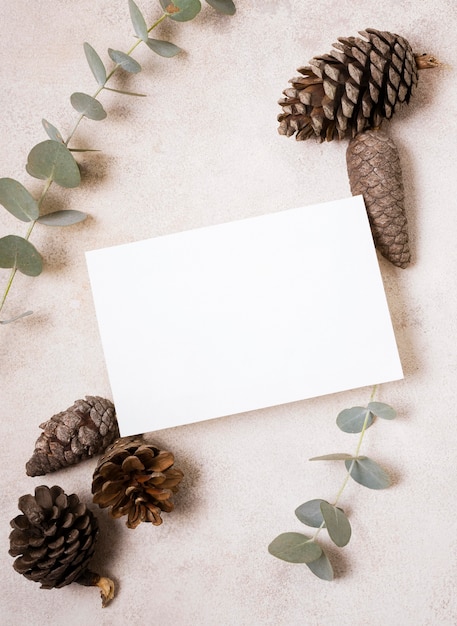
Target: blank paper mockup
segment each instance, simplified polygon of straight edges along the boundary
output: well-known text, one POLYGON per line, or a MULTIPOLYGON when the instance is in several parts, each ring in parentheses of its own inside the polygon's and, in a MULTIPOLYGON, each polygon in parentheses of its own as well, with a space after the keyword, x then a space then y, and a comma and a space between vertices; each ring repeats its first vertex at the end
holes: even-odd
POLYGON ((308 206, 88 252, 87 261, 100 333, 121 434, 136 434, 285 403, 402 378, 402 370, 363 199, 359 197, 308 206))

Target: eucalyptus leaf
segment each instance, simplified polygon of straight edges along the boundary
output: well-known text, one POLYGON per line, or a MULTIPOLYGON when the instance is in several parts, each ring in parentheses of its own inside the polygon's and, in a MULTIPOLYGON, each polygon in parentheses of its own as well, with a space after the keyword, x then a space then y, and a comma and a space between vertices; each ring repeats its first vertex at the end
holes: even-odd
POLYGON ((323 455, 315 457, 308 459, 311 461, 331 461, 350 460, 354 458, 352 455, 345 453, 330 453, 332 454, 323 455))
POLYGON ((10 178, 0 178, 0 203, 14 216, 21 221, 28 222, 36 220, 39 215, 39 211, 38 204, 25 187, 19 182, 10 178))
POLYGON ((25 238, 14 235, 8 235, 0 239, 0 267, 5 268, 13 268, 28 276, 38 276, 42 270, 42 261, 41 256, 33 245, 25 238))
POLYGON ((73 108, 81 114, 88 118, 96 121, 100 121, 106 118, 107 114, 100 102, 91 96, 87 94, 79 92, 76 92, 71 95, 70 100, 73 108))
POLYGON ((87 214, 80 211, 74 210, 60 210, 38 217, 37 222, 43 225, 50 226, 68 226, 73 225, 79 223, 83 221, 87 218, 87 214))
POLYGON ((163 9, 171 19, 182 22, 194 19, 201 9, 201 5, 200 0, 160 0, 160 3, 163 9))
POLYGON ((104 86, 107 79, 106 70, 103 62, 98 54, 95 50, 89 43, 85 42, 84 45, 84 50, 87 61, 92 72, 97 82, 100 86, 104 86))
POLYGON ((148 38, 148 30, 146 22, 142 13, 136 4, 133 0, 129 0, 129 8, 130 16, 134 30, 137 36, 142 40, 146 42, 148 38))
POLYGON ((320 579, 328 581, 332 581, 334 577, 334 574, 332 566, 327 556, 323 550, 321 556, 316 560, 306 564, 309 569, 320 579))
POLYGON ((223 14, 233 16, 236 12, 236 8, 233 0, 206 0, 207 3, 219 12, 223 14))
POLYGON ((353 479, 358 483, 368 488, 378 490, 388 488, 391 484, 391 479, 384 469, 372 460, 366 457, 359 457, 353 461, 346 461, 345 464, 348 471, 353 479), (352 469, 350 467, 353 462, 352 469))
POLYGON ((326 526, 329 535, 333 542, 339 547, 344 547, 349 542, 351 535, 351 527, 348 519, 344 512, 339 508, 325 501, 320 503, 320 507, 326 526))
POLYGON ((7 320, 0 320, 0 325, 4 325, 15 322, 16 321, 32 314, 34 312, 29 310, 25 312, 7 320))
POLYGON ((318 559, 322 553, 321 547, 310 538, 301 533, 289 532, 280 535, 273 540, 268 547, 268 551, 274 556, 285 561, 293 563, 309 563, 318 559))
POLYGON ((173 43, 166 41, 149 38, 146 42, 147 46, 154 52, 159 55, 163 57, 170 58, 175 56, 183 50, 173 43))
POLYGON ((318 528, 321 526, 324 521, 320 506, 324 500, 320 499, 313 499, 302 504, 295 510, 295 514, 300 521, 305 524, 311 527, 318 528))
POLYGON ((130 73, 139 73, 141 70, 141 65, 127 53, 109 48, 108 53, 111 59, 123 69, 130 73))
POLYGON ((46 140, 33 147, 28 156, 26 168, 27 172, 32 176, 39 179, 50 180, 63 187, 68 188, 73 188, 79 186, 80 182, 80 173, 79 168, 73 156, 68 148, 64 145, 56 141, 50 140, 46 140))
POLYGON ((70 152, 80 153, 91 152, 98 152, 101 151, 97 149, 83 148, 69 148, 70 152))
POLYGON ((358 433, 362 431, 368 412, 368 417, 366 425, 366 428, 370 427, 373 422, 373 414, 366 408, 357 406, 342 411, 338 414, 336 422, 339 428, 346 433, 358 433))
POLYGON ((397 415, 395 409, 388 405, 384 403, 378 402, 370 402, 368 405, 368 409, 376 416, 383 419, 390 420, 394 419, 397 415))
POLYGON ((45 130, 49 138, 60 143, 64 143, 64 140, 61 134, 58 130, 58 129, 45 119, 42 119, 42 123, 45 130))

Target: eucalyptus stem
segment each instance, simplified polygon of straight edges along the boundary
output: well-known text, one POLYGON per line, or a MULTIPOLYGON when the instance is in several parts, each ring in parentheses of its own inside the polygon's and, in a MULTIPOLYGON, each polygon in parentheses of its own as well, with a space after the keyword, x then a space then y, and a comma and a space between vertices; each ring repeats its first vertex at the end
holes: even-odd
MULTIPOLYGON (((15 265, 11 270, 9 277, 0 302, 0 313, 3 308, 17 272, 17 266, 15 265)), ((117 62, 109 73, 108 73, 104 84, 98 87, 92 97, 95 99, 103 90, 106 84, 120 67, 120 66, 117 62)), ((64 145, 68 147, 70 142, 75 134, 85 114, 80 114, 76 121, 65 142, 64 145)), ((40 208, 52 184, 52 179, 47 179, 39 198, 37 202, 39 208, 40 208)), ((149 33, 165 20, 169 15, 164 13, 148 28, 147 32, 149 33)), ((130 57, 133 52, 143 41, 142 39, 138 39, 125 54, 129 55, 130 57)), ((31 222, 24 239, 29 240, 34 227, 37 221, 35 220, 31 222)))
MULTIPOLYGON (((370 414, 370 410, 367 408, 361 432, 360 433, 356 449, 354 455, 354 457, 338 492, 332 504, 333 506, 337 505, 346 487, 351 476, 355 461, 359 454, 363 439, 369 422, 370 414)), ((325 522, 323 522, 317 529, 311 541, 315 541, 321 531, 325 526, 325 522)), ((374 385, 371 393, 369 402, 372 402, 375 396, 377 389, 377 385, 374 385)))

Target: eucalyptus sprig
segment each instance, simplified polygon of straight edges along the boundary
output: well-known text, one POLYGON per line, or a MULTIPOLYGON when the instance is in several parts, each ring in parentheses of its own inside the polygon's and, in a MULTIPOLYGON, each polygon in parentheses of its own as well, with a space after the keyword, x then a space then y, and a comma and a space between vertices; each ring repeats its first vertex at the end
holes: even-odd
MULTIPOLYGON (((126 52, 109 48, 108 55, 113 65, 109 72, 95 49, 88 42, 84 43, 85 56, 97 84, 97 90, 91 95, 81 92, 74 92, 70 98, 71 105, 80 114, 66 140, 54 125, 43 118, 42 123, 48 139, 39 143, 32 148, 27 159, 26 171, 31 177, 45 181, 43 187, 36 199, 21 182, 8 177, 0 178, 0 204, 18 220, 29 224, 25 236, 9 235, 0 238, 0 268, 10 269, 9 277, 0 300, 0 312, 3 308, 17 271, 34 278, 42 273, 43 265, 41 254, 29 240, 36 224, 47 226, 69 226, 83 221, 87 216, 84 212, 73 210, 60 210, 44 214, 40 212, 52 184, 68 189, 78 187, 81 182, 80 168, 72 153, 94 151, 90 148, 77 149, 69 146, 83 118, 100 121, 107 117, 107 112, 98 98, 102 91, 110 91, 129 96, 144 96, 137 93, 107 87, 108 81, 119 71, 135 74, 141 71, 141 66, 131 55, 142 42, 153 52, 163 57, 174 58, 182 49, 168 41, 151 38, 148 34, 167 18, 180 23, 194 19, 201 10, 201 0, 159 0, 162 14, 149 28, 142 12, 133 0, 128 0, 130 17, 137 40, 126 52)), ((205 0, 217 11, 226 15, 234 15, 236 10, 233 0, 205 0)), ((0 320, 0 324, 7 324, 31 314, 31 310, 6 320, 0 320)))
POLYGON ((324 528, 335 545, 341 548, 349 543, 352 531, 349 520, 343 509, 337 506, 350 478, 368 488, 377 490, 388 488, 391 484, 390 476, 379 464, 366 456, 359 455, 365 432, 374 422, 376 417, 392 421, 396 416, 395 410, 387 404, 373 401, 376 390, 375 385, 367 407, 358 406, 343 410, 338 415, 336 421, 338 427, 345 433, 361 433, 354 453, 333 453, 311 458, 310 461, 343 461, 346 468, 346 475, 332 503, 322 499, 315 499, 305 502, 294 511, 299 521, 308 526, 317 529, 312 536, 297 532, 282 533, 269 544, 268 551, 274 556, 290 563, 305 563, 316 576, 324 580, 333 581, 334 573, 332 565, 327 555, 317 539, 324 528))

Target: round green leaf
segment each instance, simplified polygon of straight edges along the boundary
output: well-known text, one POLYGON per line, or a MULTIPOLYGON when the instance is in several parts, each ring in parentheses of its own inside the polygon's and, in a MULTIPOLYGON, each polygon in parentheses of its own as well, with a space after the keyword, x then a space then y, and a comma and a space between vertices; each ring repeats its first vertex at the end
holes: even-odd
POLYGON ((301 533, 289 532, 280 535, 273 540, 268 547, 268 551, 274 556, 291 563, 309 563, 318 559, 322 555, 322 550, 318 544, 312 541, 312 539, 301 533))
POLYGON ((320 506, 324 500, 320 499, 315 499, 308 501, 301 505, 295 510, 295 514, 300 521, 305 524, 309 526, 317 528, 321 526, 324 521, 320 506))
POLYGON ((372 460, 366 457, 359 457, 353 461, 345 461, 346 467, 352 478, 358 483, 371 489, 383 489, 388 488, 391 484, 391 480, 389 476, 382 467, 372 460), (353 462, 352 468, 351 470, 351 465, 353 462))
POLYGON ((376 416, 383 419, 390 420, 394 419, 397 415, 395 410, 390 406, 386 404, 379 402, 370 402, 367 408, 376 416))
POLYGON ((169 58, 173 57, 183 50, 171 42, 149 38, 146 43, 151 50, 160 56, 169 58))
POLYGON ((331 461, 350 460, 354 458, 354 457, 349 454, 345 453, 333 453, 331 454, 323 455, 315 457, 308 459, 311 461, 331 461))
POLYGON ((148 38, 148 32, 147 25, 142 13, 136 4, 133 0, 129 0, 129 10, 132 23, 135 32, 137 36, 141 39, 146 42, 148 38))
POLYGON ((348 519, 343 511, 339 508, 325 501, 322 501, 320 507, 325 522, 328 533, 333 542, 339 547, 344 547, 349 542, 351 535, 351 527, 348 519))
POLYGON ((77 187, 80 183, 80 172, 77 164, 69 149, 64 145, 56 141, 51 140, 47 140, 34 146, 29 154, 26 169, 29 174, 36 178, 45 180, 48 179, 65 188, 72 188, 77 187))
POLYGON ((46 120, 42 118, 42 123, 45 130, 49 138, 60 143, 64 143, 64 140, 61 134, 55 126, 54 126, 46 120))
POLYGON ((60 210, 39 217, 37 220, 38 223, 48 226, 69 226, 83 221, 87 218, 87 214, 76 210, 60 210))
POLYGON ((127 53, 109 48, 108 53, 111 59, 123 69, 130 73, 137 73, 141 71, 141 65, 127 53))
POLYGON ((105 66, 104 66, 103 62, 98 54, 95 50, 89 43, 85 42, 84 45, 84 50, 87 61, 92 72, 98 84, 102 87, 105 83, 107 78, 105 66))
POLYGON ((332 566, 327 556, 323 550, 321 556, 316 560, 306 564, 309 569, 320 579, 328 581, 332 581, 334 577, 334 574, 332 566))
POLYGON ((338 414, 336 422, 339 428, 346 433, 357 433, 361 432, 368 412, 368 418, 366 428, 370 427, 373 422, 373 415, 366 407, 353 407, 352 408, 343 410, 338 414))
POLYGON ((107 114, 100 102, 91 96, 87 94, 79 92, 76 92, 71 95, 70 100, 74 109, 86 117, 96 121, 100 121, 106 118, 107 114))
POLYGON ((36 220, 39 215, 39 211, 38 204, 28 191, 22 184, 15 180, 10 178, 0 178, 0 203, 14 216, 18 219, 25 222, 36 220))
POLYGON ((231 16, 235 14, 236 10, 235 3, 231 0, 206 0, 207 3, 219 12, 223 14, 231 16))
POLYGON ((13 235, 9 235, 0 239, 0 267, 5 268, 14 268, 26 275, 31 276, 38 276, 42 270, 42 260, 40 255, 34 246, 25 238, 13 235))
POLYGON ((171 19, 182 22, 192 20, 200 12, 201 8, 200 0, 160 0, 161 6, 171 19))

